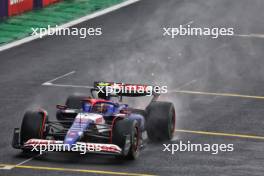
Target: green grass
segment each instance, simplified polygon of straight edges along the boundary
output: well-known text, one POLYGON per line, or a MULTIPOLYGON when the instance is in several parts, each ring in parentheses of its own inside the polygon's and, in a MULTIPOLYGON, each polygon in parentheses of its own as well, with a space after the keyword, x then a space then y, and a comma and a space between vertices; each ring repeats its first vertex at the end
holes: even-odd
POLYGON ((49 25, 53 26, 62 24, 94 12, 111 6, 124 1, 125 0, 66 0, 39 10, 35 10, 30 12, 25 13, 21 15, 12 17, 8 19, 4 20, 0 22, 0 45, 2 45, 25 37, 31 35, 32 31, 31 28, 36 28, 38 27, 45 28, 49 25))

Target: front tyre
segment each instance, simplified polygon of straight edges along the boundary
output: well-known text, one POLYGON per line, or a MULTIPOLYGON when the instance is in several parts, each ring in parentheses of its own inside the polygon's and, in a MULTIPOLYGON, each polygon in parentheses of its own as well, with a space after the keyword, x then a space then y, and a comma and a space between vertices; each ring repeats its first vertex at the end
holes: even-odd
POLYGON ((46 137, 46 124, 48 120, 47 113, 43 111, 27 111, 24 116, 23 119, 21 127, 20 136, 20 142, 22 145, 30 139, 45 139, 46 137))
POLYGON ((147 108, 147 120, 146 127, 148 136, 150 140, 156 142, 161 141, 170 140, 173 138, 175 129, 176 117, 174 105, 170 102, 166 102, 154 101, 147 108))
POLYGON ((135 120, 123 119, 125 120, 120 120, 116 122, 113 128, 113 133, 112 142, 117 145, 124 150, 125 150, 126 140, 126 136, 129 135, 130 137, 130 148, 129 148, 127 153, 124 153, 124 156, 126 159, 133 160, 137 159, 139 155, 140 145, 140 129, 137 121, 135 120))

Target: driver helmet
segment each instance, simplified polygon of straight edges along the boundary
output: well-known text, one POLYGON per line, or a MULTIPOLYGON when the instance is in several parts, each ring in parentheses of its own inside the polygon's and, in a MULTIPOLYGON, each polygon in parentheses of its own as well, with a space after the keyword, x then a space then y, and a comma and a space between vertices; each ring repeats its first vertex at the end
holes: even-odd
POLYGON ((85 101, 83 101, 82 104, 82 108, 83 112, 90 112, 91 108, 91 104, 89 102, 85 101))

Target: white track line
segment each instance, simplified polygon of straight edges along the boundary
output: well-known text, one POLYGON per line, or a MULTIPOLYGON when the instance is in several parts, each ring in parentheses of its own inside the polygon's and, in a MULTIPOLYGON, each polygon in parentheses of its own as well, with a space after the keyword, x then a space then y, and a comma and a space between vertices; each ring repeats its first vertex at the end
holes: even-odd
MULTIPOLYGON (((42 84, 44 86, 59 87, 74 88, 79 88, 90 89, 94 88, 93 86, 83 85, 79 85, 63 84, 55 84, 49 81, 42 84)), ((180 91, 181 89, 190 85, 198 81, 196 80, 191 80, 191 81, 184 84, 177 88, 177 89, 169 91, 170 92, 180 91)), ((63 78, 64 76, 68 76, 66 75, 64 75, 63 74, 63 78)), ((52 80, 50 81, 52 81, 56 80, 54 79, 52 80)), ((57 78, 61 78, 62 76, 60 77, 57 78)))
POLYGON ((253 34, 235 34, 234 36, 238 37, 251 38, 264 38, 264 34, 255 34, 251 33, 253 34))
POLYGON ((91 86, 79 85, 73 85, 59 84, 47 83, 49 84, 41 84, 44 86, 61 87, 72 88, 78 88, 91 89, 95 87, 91 86))
POLYGON ((45 86, 50 85, 54 83, 51 83, 57 80, 65 77, 71 75, 75 73, 77 71, 72 71, 70 72, 55 78, 42 84, 43 85, 47 85, 45 86))
POLYGON ((32 160, 36 157, 40 156, 41 154, 38 155, 33 157, 32 157, 19 163, 15 165, 11 165, 9 166, 10 165, 5 166, 2 168, 0 168, 0 170, 10 170, 16 167, 24 164, 32 160))
POLYGON ((184 88, 198 81, 194 79, 195 80, 192 80, 180 86, 174 90, 172 90, 170 91, 181 90, 183 88, 184 88))
POLYGON ((192 80, 174 89, 168 91, 168 93, 173 93, 179 91, 184 88, 198 81, 195 79, 193 80, 192 80))
MULTIPOLYGON (((75 20, 71 21, 60 26, 57 27, 59 28, 67 28, 89 20, 103 15, 108 13, 112 12, 121 8, 137 2, 141 0, 128 0, 126 1, 125 1, 116 5, 110 7, 96 12, 85 16, 75 20)), ((30 36, 17 41, 15 41, 0 47, 0 52, 17 46, 21 45, 25 43, 27 43, 34 40, 39 39, 39 35, 33 35, 35 36, 30 36)), ((47 34, 48 33, 44 34, 47 35, 47 34)))
POLYGON ((59 87, 74 88, 81 88, 90 89, 94 88, 93 86, 79 85, 63 84, 57 84, 53 83, 53 82, 58 80, 62 78, 64 78, 75 73, 76 73, 76 71, 72 71, 70 72, 65 74, 57 77, 53 79, 43 83, 42 86, 46 86, 59 87))
POLYGON ((186 26, 191 24, 195 21, 190 21, 187 23, 182 25, 182 26, 186 26))

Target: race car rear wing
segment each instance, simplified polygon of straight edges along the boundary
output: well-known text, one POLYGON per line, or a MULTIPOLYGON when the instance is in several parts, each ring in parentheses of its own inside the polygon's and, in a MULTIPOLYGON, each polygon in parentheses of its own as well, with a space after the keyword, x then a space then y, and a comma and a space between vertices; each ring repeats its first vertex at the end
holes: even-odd
POLYGON ((125 96, 129 97, 148 96, 153 96, 154 101, 155 100, 159 97, 161 89, 159 86, 146 85, 140 84, 132 84, 124 83, 106 82, 94 82, 94 89, 101 92, 105 93, 109 96, 125 96))

